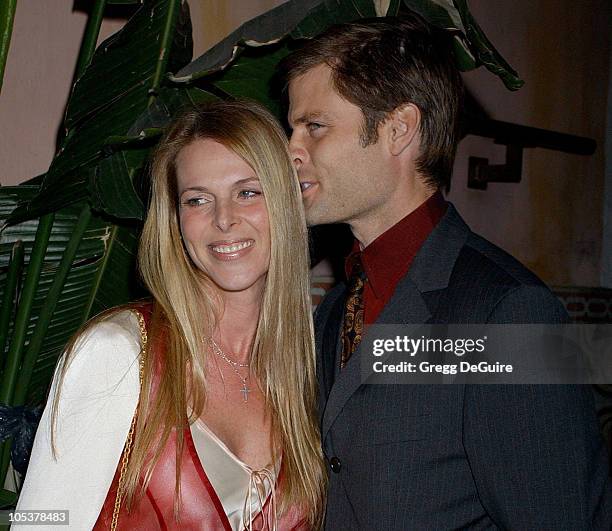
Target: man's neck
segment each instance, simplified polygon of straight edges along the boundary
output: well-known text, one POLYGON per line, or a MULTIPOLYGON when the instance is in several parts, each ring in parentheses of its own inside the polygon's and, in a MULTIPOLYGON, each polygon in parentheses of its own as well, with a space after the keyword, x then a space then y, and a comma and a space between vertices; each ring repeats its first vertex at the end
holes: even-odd
POLYGON ((356 220, 349 222, 352 233, 359 243, 362 249, 366 247, 382 234, 420 206, 437 191, 431 188, 419 187, 412 192, 409 197, 401 197, 397 196, 394 201, 387 204, 382 208, 374 212, 368 213, 356 220))

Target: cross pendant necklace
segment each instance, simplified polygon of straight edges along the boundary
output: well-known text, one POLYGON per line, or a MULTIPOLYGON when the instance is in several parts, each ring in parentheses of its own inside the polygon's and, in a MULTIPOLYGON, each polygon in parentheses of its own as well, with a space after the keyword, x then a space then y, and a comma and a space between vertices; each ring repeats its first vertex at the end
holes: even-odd
POLYGON ((247 384, 248 373, 246 377, 244 377, 239 373, 239 368, 249 368, 249 364, 236 362, 227 356, 215 341, 211 338, 210 340, 213 347, 213 351, 219 356, 226 362, 227 362, 235 373, 242 383, 242 389, 239 391, 242 393, 244 403, 248 402, 248 395, 251 391, 247 384))
POLYGON ((243 387, 240 391, 243 395, 244 402, 247 402, 248 400, 248 393, 250 393, 252 391, 247 387, 246 382, 247 381, 243 381, 243 387))

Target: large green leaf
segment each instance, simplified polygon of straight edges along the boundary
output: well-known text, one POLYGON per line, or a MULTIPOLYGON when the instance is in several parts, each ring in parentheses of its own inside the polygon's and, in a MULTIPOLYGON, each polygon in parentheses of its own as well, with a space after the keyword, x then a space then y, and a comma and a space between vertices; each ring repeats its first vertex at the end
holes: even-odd
MULTIPOLYGON (((112 35, 100 44, 83 76, 76 82, 67 107, 65 125, 68 130, 89 115, 99 112, 137 87, 143 85, 150 87, 150 80, 156 72, 160 51, 160 37, 177 7, 176 0, 157 0, 146 2, 120 31, 112 35)), ((173 51, 168 64, 169 70, 183 66, 191 60, 192 51, 191 28, 188 16, 182 16, 177 26, 172 47, 173 51)), ((187 4, 183 4, 183 9, 187 9, 187 4)))
POLYGON ((348 22, 364 18, 373 18, 377 16, 376 9, 372 0, 324 0, 309 12, 308 16, 301 21, 291 32, 290 35, 293 39, 312 38, 332 24, 348 22))
POLYGON ((188 83, 226 68, 246 47, 255 48, 277 43, 289 34, 293 39, 313 37, 332 24, 377 16, 372 0, 291 0, 245 23, 223 40, 174 75, 170 76, 171 80, 177 83, 188 83))
POLYGON ((0 489, 0 509, 14 508, 18 498, 17 493, 4 489, 0 489))
POLYGON ((17 0, 5 0, 0 3, 0 91, 2 87, 5 68, 9 50, 16 7, 17 0))
POLYGON ((277 42, 292 31, 307 16, 311 10, 321 3, 321 0, 303 0, 299 2, 289 1, 245 23, 201 56, 175 74, 170 76, 173 81, 181 83, 187 83, 223 69, 231 63, 245 46, 261 46, 277 42))
POLYGON ((52 163, 39 192, 32 200, 12 214, 9 221, 12 223, 54 211, 66 205, 84 200, 89 196, 89 190, 87 184, 100 163, 107 138, 112 135, 125 134, 136 118, 145 109, 148 96, 146 85, 142 84, 113 105, 104 112, 85 122, 66 141, 63 148, 52 163))
POLYGON ((229 69, 204 80, 204 87, 211 85, 215 88, 215 93, 228 97, 255 99, 265 105, 270 111, 279 116, 281 111, 278 94, 273 91, 272 82, 278 62, 290 52, 286 42, 262 48, 247 48, 229 69))
MULTIPOLYGON (((90 195, 90 183, 98 182, 111 167, 105 159, 108 138, 125 135, 138 117, 145 111, 159 89, 159 84, 168 67, 175 69, 189 61, 192 54, 191 27, 187 5, 179 0, 150 0, 145 2, 124 28, 101 44, 87 68, 76 84, 68 104, 65 122, 67 133, 65 141, 46 174, 39 192, 35 198, 10 216, 9 222, 14 223, 54 211, 67 205, 87 199, 90 195)), ((130 167, 127 176, 132 176, 136 173, 130 167)))
POLYGON ((467 38, 464 42, 466 48, 469 48, 477 59, 476 66, 482 64, 489 70, 501 78, 507 88, 511 90, 517 90, 524 85, 524 81, 518 77, 517 73, 503 58, 488 39, 470 12, 468 7, 467 0, 454 0, 461 15, 465 28, 465 34, 467 38))
MULTIPOLYGON (((293 39, 311 38, 333 24, 364 18, 371 18, 384 13, 394 15, 401 12, 399 0, 387 2, 368 0, 291 0, 244 24, 222 41, 169 78, 176 83, 189 83, 223 70, 231 70, 230 65, 238 60, 245 49, 275 44, 289 36, 293 39)), ((465 0, 403 0, 404 8, 416 12, 432 24, 455 33, 455 48, 458 66, 465 71, 483 65, 501 78, 509 89, 518 89, 523 83, 515 72, 494 48, 470 13, 465 0)), ((245 92, 237 88, 230 91, 240 93, 245 92)), ((265 67, 261 74, 269 77, 265 67)), ((264 51, 260 58, 266 60, 264 51)), ((255 88, 260 92, 260 82, 255 88)))
POLYGON ((518 76, 517 72, 508 64, 492 45, 470 12, 466 0, 403 0, 406 7, 418 13, 429 22, 437 27, 455 32, 455 53, 458 65, 463 70, 470 70, 482 65, 498 76, 510 90, 516 90, 525 84, 518 76))
MULTIPOLYGON (((92 312, 133 299, 137 294, 132 280, 134 269, 134 256, 139 225, 117 226, 95 215, 90 221, 79 245, 45 337, 43 346, 38 354, 27 396, 29 403, 38 403, 44 399, 47 385, 50 380, 57 358, 68 339, 92 312)), ((48 303, 47 295, 68 241, 75 227, 82 205, 76 204, 57 211, 41 274, 34 298, 25 344, 27 346, 42 309, 48 303)), ((19 224, 6 227, 0 236, 0 300, 4 295, 6 269, 13 244, 18 240, 23 241, 27 268, 38 225, 38 220, 30 220, 19 224)), ((36 186, 0 187, 0 221, 4 220, 20 201, 28 200, 36 191, 36 186)), ((12 321, 9 325, 9 338, 13 327, 12 321)))
MULTIPOLYGON (((178 84, 200 80, 199 86, 209 90, 222 97, 245 98, 256 99, 269 108, 275 115, 280 115, 280 104, 277 93, 273 92, 272 82, 278 62, 289 53, 288 40, 282 38, 289 36, 294 39, 312 37, 334 23, 346 22, 366 17, 376 17, 376 11, 372 0, 331 0, 317 2, 288 2, 246 23, 208 52, 170 78, 178 84), (225 68, 231 62, 231 67, 225 68)), ((400 2, 393 2, 388 8, 397 11, 400 2)))
POLYGON ((403 0, 406 7, 411 10, 419 14, 431 24, 443 29, 452 30, 458 30, 465 33, 465 28, 459 12, 452 0, 403 0))
POLYGON ((134 184, 138 172, 143 168, 149 152, 147 148, 123 150, 113 154, 102 160, 91 176, 88 187, 91 191, 92 201, 92 207, 99 211, 103 211, 118 218, 127 218, 144 219, 144 205, 135 188, 134 184))
POLYGON ((144 219, 144 207, 141 199, 142 193, 142 181, 146 180, 147 163, 150 147, 157 139, 163 128, 181 108, 218 98, 203 90, 193 87, 179 89, 175 88, 163 88, 155 100, 130 128, 128 135, 117 141, 123 149, 103 159, 91 176, 89 186, 91 200, 94 208, 116 218, 144 219))

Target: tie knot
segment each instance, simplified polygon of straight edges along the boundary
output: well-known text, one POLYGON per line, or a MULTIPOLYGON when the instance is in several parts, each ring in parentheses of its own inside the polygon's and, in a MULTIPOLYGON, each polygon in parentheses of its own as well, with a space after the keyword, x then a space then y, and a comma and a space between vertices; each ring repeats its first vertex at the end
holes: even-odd
POLYGON ((349 281, 354 281, 358 279, 365 280, 366 276, 365 271, 363 267, 362 257, 361 253, 353 253, 349 258, 349 268, 350 273, 349 277, 349 281))

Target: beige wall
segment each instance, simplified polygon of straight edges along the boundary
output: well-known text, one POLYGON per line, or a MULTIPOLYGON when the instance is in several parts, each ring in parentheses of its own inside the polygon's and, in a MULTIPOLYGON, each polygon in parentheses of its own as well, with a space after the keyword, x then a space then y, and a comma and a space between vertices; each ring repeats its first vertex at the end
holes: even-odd
POLYGON ((195 57, 200 55, 211 46, 222 39, 242 23, 287 1, 284 0, 189 0, 194 28, 194 41, 195 57))
POLYGON ((537 127, 594 138, 599 146, 594 156, 586 157, 540 149, 525 149, 522 182, 518 184, 491 184, 486 192, 466 189, 468 155, 490 157, 492 162, 503 163, 504 149, 488 140, 469 137, 460 145, 450 198, 455 202, 472 228, 510 252, 551 284, 594 286, 600 283, 607 88, 609 72, 609 30, 610 8, 608 0, 547 0, 511 2, 504 0, 472 0, 469 7, 497 48, 518 71, 527 83, 516 94, 505 90, 501 82, 482 69, 465 75, 468 85, 492 118, 537 127))
MULTIPOLYGON (((0 100, 0 184, 5 185, 18 183, 46 171, 53 156, 56 135, 61 122, 87 17, 85 13, 72 11, 73 0, 18 0, 11 42, 0 100)), ((122 26, 123 21, 107 20, 103 25, 100 38, 105 38, 122 26)))
MULTIPOLYGON (((489 157, 492 162, 503 162, 504 150, 488 140, 469 137, 460 145, 451 197, 473 228, 516 256, 552 284, 598 285, 601 262, 602 206, 606 104, 609 68, 609 30, 610 9, 608 0, 516 0, 471 0, 470 7, 492 41, 526 81, 526 86, 516 93, 509 93, 497 78, 482 69, 465 75, 467 84, 492 118, 595 138, 600 148, 593 157, 583 157, 538 149, 525 151, 523 181, 519 184, 492 184, 486 192, 466 189, 468 155, 489 157)), ((73 0, 19 0, 10 52, 0 102, 0 184, 13 184, 44 172, 53 156, 56 132, 61 120, 87 15, 73 9, 73 0)), ((279 4, 283 0, 190 0, 197 56, 244 21, 279 4)), ((101 39, 122 26, 122 20, 104 20, 101 39)))

